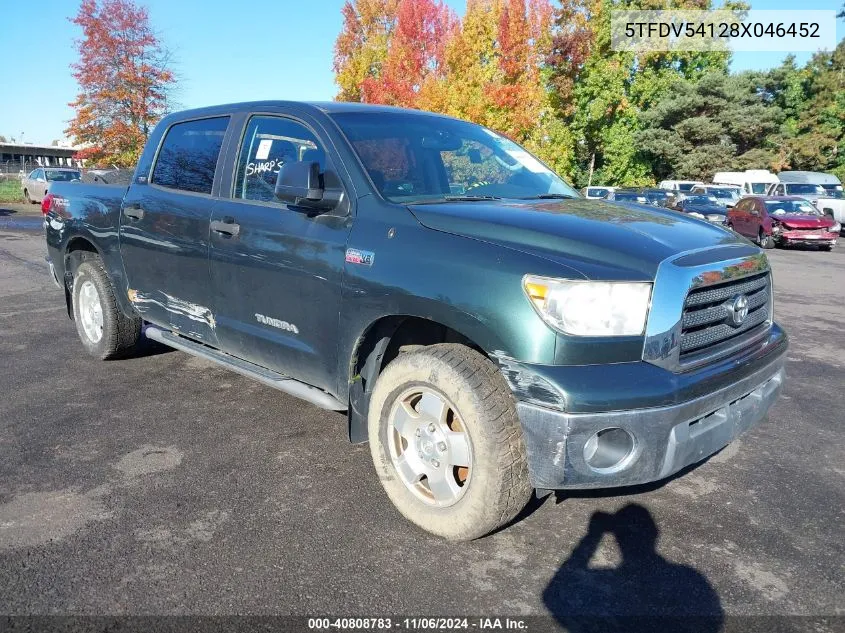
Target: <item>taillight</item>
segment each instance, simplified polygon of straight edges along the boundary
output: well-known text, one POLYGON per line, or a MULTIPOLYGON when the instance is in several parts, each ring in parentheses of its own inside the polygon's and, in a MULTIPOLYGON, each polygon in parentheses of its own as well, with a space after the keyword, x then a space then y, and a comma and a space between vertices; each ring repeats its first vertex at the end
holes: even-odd
POLYGON ((42 200, 41 205, 41 211, 44 216, 50 211, 52 200, 54 198, 53 194, 48 192, 42 200))
POLYGON ((66 211, 68 200, 61 196, 48 193, 42 202, 41 210, 44 215, 51 211, 60 216, 66 211))

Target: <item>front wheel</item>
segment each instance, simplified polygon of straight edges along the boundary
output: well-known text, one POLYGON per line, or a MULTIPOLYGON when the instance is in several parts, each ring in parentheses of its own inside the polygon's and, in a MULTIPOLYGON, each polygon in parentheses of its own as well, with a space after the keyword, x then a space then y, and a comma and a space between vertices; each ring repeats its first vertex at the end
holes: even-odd
POLYGON ((391 501, 407 519, 427 531, 452 540, 470 540, 484 535, 513 519, 526 504, 533 490, 529 482, 526 450, 513 396, 498 368, 488 359, 464 345, 439 344, 400 354, 385 369, 379 377, 372 395, 368 418, 369 443, 376 471, 391 501))
POLYGON ((133 351, 139 343, 141 336, 142 318, 125 316, 118 306, 113 287, 101 260, 97 257, 91 257, 81 263, 75 271, 72 292, 72 303, 74 319, 79 337, 87 353, 91 356, 105 360, 120 357, 133 351))
POLYGON ((24 196, 27 203, 31 204, 35 204, 35 202, 31 197, 28 190, 26 188, 24 191, 24 196))
POLYGON ((758 243, 761 248, 766 249, 771 249, 775 247, 774 238, 770 235, 767 234, 761 229, 758 236, 758 243))

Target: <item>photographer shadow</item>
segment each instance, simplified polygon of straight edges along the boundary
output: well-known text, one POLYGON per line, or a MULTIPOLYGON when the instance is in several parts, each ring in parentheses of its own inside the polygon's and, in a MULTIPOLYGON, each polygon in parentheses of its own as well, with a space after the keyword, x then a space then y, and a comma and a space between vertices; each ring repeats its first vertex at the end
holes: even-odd
POLYGON ((559 624, 570 631, 693 631, 707 633, 721 630, 724 616, 719 596, 704 575, 691 567, 670 562, 656 551, 659 529, 648 510, 639 504, 629 504, 614 514, 595 512, 591 518, 587 532, 547 586, 543 594, 544 603, 559 624), (617 568, 590 568, 589 564, 605 534, 614 535, 621 554, 621 562, 617 568))

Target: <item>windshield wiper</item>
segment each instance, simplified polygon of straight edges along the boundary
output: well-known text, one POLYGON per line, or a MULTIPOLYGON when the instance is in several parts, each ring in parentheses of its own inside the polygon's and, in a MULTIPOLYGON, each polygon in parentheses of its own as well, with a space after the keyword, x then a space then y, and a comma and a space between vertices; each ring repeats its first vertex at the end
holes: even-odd
POLYGON ((492 200, 500 200, 503 198, 499 196, 485 195, 452 195, 448 196, 444 196, 443 200, 450 201, 469 201, 492 200))
POLYGON ((479 195, 475 196, 471 195, 451 195, 438 198, 432 198, 406 202, 404 204, 413 205, 438 204, 443 202, 464 201, 480 201, 501 200, 502 198, 498 196, 486 195, 479 195))
POLYGON ((524 200, 539 199, 576 199, 576 197, 568 194, 556 193, 546 193, 524 198, 519 198, 524 200))

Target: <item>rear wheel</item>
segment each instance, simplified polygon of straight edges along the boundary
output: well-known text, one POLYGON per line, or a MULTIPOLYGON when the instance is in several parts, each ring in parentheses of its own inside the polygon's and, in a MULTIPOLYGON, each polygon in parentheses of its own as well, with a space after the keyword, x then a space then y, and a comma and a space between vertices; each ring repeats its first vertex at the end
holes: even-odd
POLYGON ((481 354, 463 345, 438 344, 401 354, 387 366, 379 377, 372 395, 368 419, 368 430, 372 458, 383 487, 398 510, 409 520, 429 532, 454 540, 470 540, 484 535, 513 519, 526 504, 532 491, 529 481, 526 451, 513 397, 498 368, 481 354))
POLYGON ((127 355, 137 347, 141 334, 142 320, 137 317, 127 317, 119 308, 111 282, 99 257, 91 256, 80 264, 75 272, 72 293, 72 307, 78 334, 85 350, 91 356, 105 360, 127 355))
POLYGON ((761 228, 758 235, 758 243, 761 248, 766 249, 771 249, 775 247, 774 238, 770 235, 766 234, 761 228))

